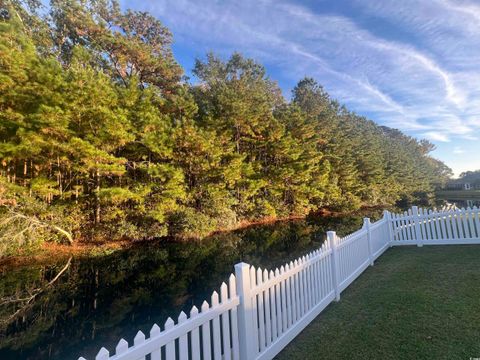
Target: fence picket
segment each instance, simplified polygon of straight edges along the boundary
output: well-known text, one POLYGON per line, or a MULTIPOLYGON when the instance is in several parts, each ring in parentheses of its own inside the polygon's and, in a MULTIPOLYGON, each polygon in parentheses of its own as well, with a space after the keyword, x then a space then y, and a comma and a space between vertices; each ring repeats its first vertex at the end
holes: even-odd
POLYGON ((464 239, 466 237, 465 235, 465 231, 463 227, 463 209, 460 209, 458 212, 457 220, 459 237, 460 239, 464 239))
MULTIPOLYGON (((276 332, 274 333, 274 337, 273 341, 275 341, 283 332, 282 328, 283 326, 282 321, 283 323, 282 317, 283 309, 282 304, 282 300, 283 294, 282 296, 281 288, 283 284, 284 283, 280 282, 276 285, 275 290, 275 297, 276 319, 276 332)), ((275 270, 274 276, 277 278, 280 276, 280 271, 277 267, 275 270)))
MULTIPOLYGON (((328 292, 329 287, 329 283, 328 279, 331 278, 331 274, 330 276, 328 269, 329 271, 328 260, 329 256, 327 256, 323 255, 323 256, 319 261, 319 274, 321 287, 320 288, 320 297, 319 301, 323 300, 325 296, 328 292)), ((324 249, 320 253, 325 254, 328 250, 324 249)))
POLYGON ((455 238, 453 231, 452 222, 451 211, 447 211, 446 214, 445 221, 447 229, 448 238, 452 240, 456 239, 455 238))
MULTIPOLYGON (((253 296, 251 302, 252 300, 251 310, 253 313, 253 328, 252 330, 254 334, 253 333, 254 342, 255 354, 258 353, 259 349, 260 336, 259 332, 258 315, 258 305, 257 296, 253 296)), ((252 266, 250 269, 250 286, 252 289, 257 285, 256 276, 256 272, 255 267, 252 266)))
MULTIPOLYGON (((281 302, 282 316, 282 321, 281 332, 284 333, 286 332, 289 326, 290 316, 289 311, 290 307, 289 302, 287 304, 287 278, 280 283, 281 302)), ((280 266, 280 275, 282 275, 286 272, 284 266, 280 266)), ((280 326, 279 329, 280 331, 280 326)))
POLYGON ((405 241, 407 240, 405 234, 403 222, 403 218, 402 214, 398 214, 398 218, 400 234, 402 240, 405 241))
POLYGON ((466 219, 465 213, 465 209, 462 208, 460 211, 460 226, 462 231, 462 237, 460 238, 464 239, 468 238, 468 231, 466 227, 464 226, 467 224, 466 219))
MULTIPOLYGON (((292 302, 292 298, 291 293, 292 295, 291 285, 292 277, 288 277, 285 281, 286 285, 286 289, 287 307, 287 320, 288 318, 287 325, 287 329, 290 327, 293 321, 293 307, 296 306, 292 302)), ((285 268, 287 273, 289 272, 290 266, 288 263, 285 268)))
POLYGON ((402 230, 402 239, 405 240, 409 240, 407 236, 407 231, 404 229, 407 227, 407 223, 405 219, 407 216, 407 214, 406 211, 400 219, 400 226, 402 230))
MULTIPOLYGON (((292 323, 295 323, 299 317, 298 312, 299 307, 298 300, 298 272, 297 272, 292 275, 292 284, 291 288, 292 292, 292 303, 293 309, 292 307, 293 314, 292 319, 292 323)), ((296 260, 291 267, 293 269, 297 269, 297 268, 296 260)))
POLYGON ((471 208, 469 206, 467 209, 468 222, 469 226, 469 238, 472 239, 476 237, 474 226, 473 217, 473 212, 471 208))
POLYGON ((95 358, 95 360, 108 360, 109 358, 109 353, 107 349, 103 347, 102 347, 98 353, 95 358))
MULTIPOLYGON (((151 329, 149 335, 150 335, 150 339, 154 338, 160 335, 161 331, 159 326, 156 324, 154 324, 151 329)), ((151 352, 150 357, 151 360, 161 360, 161 349, 162 348, 158 347, 156 349, 151 352)))
POLYGON ((452 212, 452 226, 454 235, 457 240, 461 239, 461 235, 458 226, 458 218, 459 218, 457 209, 453 209, 452 212))
POLYGON ((335 265, 334 267, 333 261, 334 257, 333 254, 333 250, 330 245, 330 243, 326 243, 330 251, 330 255, 327 260, 329 262, 326 264, 327 270, 326 280, 329 284, 329 288, 330 290, 335 292, 336 290, 335 278, 336 278, 334 271, 335 265))
POLYGON ((115 349, 115 355, 119 355, 125 353, 128 349, 128 342, 124 339, 122 338, 117 345, 115 349))
POLYGON ((469 218, 468 214, 467 209, 462 209, 462 213, 463 223, 465 238, 467 239, 471 238, 469 226, 469 218))
POLYGON ((409 208, 410 226, 411 238, 413 242, 417 241, 417 232, 416 223, 417 219, 415 217, 415 213, 413 209, 414 208, 410 209, 409 208))
POLYGON ((392 242, 393 241, 398 241, 399 239, 397 235, 396 217, 396 214, 394 213, 390 213, 391 225, 392 242))
POLYGON ((409 241, 413 240, 410 238, 409 231, 409 220, 408 215, 409 217, 408 211, 405 211, 403 214, 403 226, 405 235, 405 240, 409 241))
POLYGON ((440 223, 439 221, 440 217, 435 208, 432 212, 434 219, 435 228, 436 236, 435 234, 435 239, 442 239, 441 229, 440 227, 440 223))
POLYGON ((423 247, 423 243, 428 240, 428 235, 425 223, 425 216, 422 208, 419 208, 418 211, 418 218, 416 219, 419 223, 418 228, 419 226, 420 240, 419 242, 422 244, 423 247))
MULTIPOLYGON (((319 261, 315 260, 313 264, 312 282, 312 286, 314 298, 313 303, 315 306, 320 300, 320 287, 319 270, 318 272, 319 265, 319 261)), ((314 254, 313 258, 318 258, 318 253, 317 250, 314 254)))
POLYGON ((307 280, 308 280, 307 284, 307 288, 309 293, 309 305, 308 310, 309 310, 314 306, 315 302, 315 295, 314 278, 313 280, 314 274, 314 262, 312 262, 312 258, 313 258, 311 254, 307 254, 307 260, 309 264, 308 271, 308 275, 307 280))
MULTIPOLYGON (((166 345, 165 350, 166 356, 166 360, 175 360, 175 341, 172 341, 167 344, 166 345)), ((174 327, 174 322, 170 317, 166 320, 165 325, 165 330, 168 330, 174 327)))
POLYGON ((439 217, 438 217, 440 224, 440 226, 442 234, 441 238, 444 239, 448 239, 448 234, 446 232, 445 219, 445 215, 444 217, 443 213, 439 212, 439 217))
POLYGON ((476 229, 476 238, 480 238, 480 227, 479 212, 477 207, 475 206, 474 206, 472 215, 473 215, 475 225, 476 229))
MULTIPOLYGON (((265 339, 266 347, 270 346, 271 340, 271 325, 270 300, 270 289, 266 289, 264 292, 264 299, 265 333, 265 339)), ((263 280, 264 284, 269 282, 268 271, 264 268, 263 275, 263 280)))
MULTIPOLYGON (((222 329, 221 327, 222 336, 221 336, 224 354, 222 359, 229 360, 231 359, 230 331, 230 321, 228 312, 221 314, 221 321, 222 329)), ((220 298, 222 303, 229 301, 228 294, 228 289, 226 283, 222 283, 220 290, 220 298)))
MULTIPOLYGON (((188 360, 188 338, 186 333, 179 338, 179 359, 182 360, 188 360)), ((178 319, 178 324, 181 324, 187 321, 187 317, 185 313, 182 311, 179 316, 178 319)))
MULTIPOLYGON (((205 322, 202 326, 202 341, 203 359, 206 360, 211 360, 212 358, 211 345, 211 337, 210 320, 205 322)), ((201 306, 201 313, 206 313, 209 309, 210 308, 209 304, 205 301, 204 301, 201 306)))
POLYGON ((329 264, 327 262, 329 258, 330 257, 324 257, 324 258, 320 260, 321 270, 321 293, 320 300, 324 299, 328 293, 330 288, 330 278, 331 280, 330 268, 329 264))
POLYGON ((426 227, 427 232, 427 236, 428 240, 433 240, 431 225, 432 225, 432 222, 427 209, 422 209, 424 215, 426 227))
POLYGON ((431 235, 431 240, 434 240, 438 238, 436 234, 435 220, 436 220, 432 209, 428 209, 430 210, 426 210, 430 225, 431 235))
MULTIPOLYGON (((279 284, 277 284, 273 286, 273 287, 269 289, 270 293, 270 299, 271 309, 270 307, 271 315, 271 326, 272 342, 276 342, 275 341, 277 337, 277 327, 278 323, 277 316, 277 308, 278 288, 279 284)), ((269 277, 271 280, 275 278, 275 273, 271 270, 269 274, 269 277)))
MULTIPOLYGON (((214 360, 220 360, 222 357, 222 342, 220 326, 220 315, 216 315, 212 320, 211 326, 212 326, 213 354, 214 360)), ((212 295, 212 308, 218 307, 219 303, 218 292, 214 291, 212 295)))
MULTIPOLYGON (((134 346, 141 346, 144 342, 145 344, 145 336, 143 332, 139 330, 134 338, 134 346)), ((135 360, 145 360, 145 356, 143 356, 137 359, 135 360)))
MULTIPOLYGON (((259 349, 261 353, 265 348, 265 317, 264 296, 263 291, 259 293, 258 292, 258 297, 257 301, 258 311, 259 333, 259 349)), ((257 285, 261 285, 263 283, 262 278, 262 270, 258 267, 256 277, 257 275, 257 285)))
POLYGON ((458 221, 457 216, 458 212, 456 210, 452 210, 452 215, 451 219, 452 225, 453 235, 456 240, 460 239, 458 230, 457 229, 458 221))
MULTIPOLYGON (((239 349, 238 320, 237 315, 237 307, 233 307, 230 312, 231 317, 230 320, 231 327, 232 355, 232 360, 237 360, 240 358, 239 349)), ((229 278, 229 298, 231 299, 236 298, 237 294, 237 290, 236 279, 235 275, 231 274, 229 278)))
POLYGON ((471 238, 470 233, 468 218, 468 214, 466 209, 462 209, 462 221, 464 233, 464 238, 469 239, 467 238, 471 238))
MULTIPOLYGON (((200 337, 199 328, 197 327, 191 331, 191 355, 192 360, 200 360, 200 337)), ((195 319, 195 318, 198 314, 198 310, 196 306, 193 306, 190 311, 190 319, 195 319)), ((160 360, 160 358, 157 359, 160 360)))
POLYGON ((311 304, 310 277, 310 266, 308 263, 309 259, 308 255, 304 257, 304 261, 306 264, 304 268, 304 277, 303 281, 304 291, 304 314, 307 313, 310 308, 311 304))
MULTIPOLYGON (((212 336, 213 344, 213 354, 215 360, 221 360, 221 341, 220 318, 220 314, 213 319, 211 324, 213 337, 212 336)), ((219 305, 219 297, 218 292, 214 291, 211 297, 211 307, 214 308, 219 305)))
POLYGON ((303 317, 304 314, 306 310, 306 298, 307 300, 306 291, 305 281, 306 275, 306 271, 304 266, 305 262, 305 258, 300 258, 299 264, 302 268, 299 272, 299 298, 298 298, 300 306, 300 313, 299 318, 303 317))

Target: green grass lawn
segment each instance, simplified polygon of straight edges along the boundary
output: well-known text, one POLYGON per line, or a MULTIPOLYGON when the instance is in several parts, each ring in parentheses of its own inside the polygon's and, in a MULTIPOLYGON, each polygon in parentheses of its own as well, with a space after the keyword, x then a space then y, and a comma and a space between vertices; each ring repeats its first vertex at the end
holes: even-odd
POLYGON ((459 359, 480 358, 480 246, 470 245, 449 246, 399 247, 390 249, 378 259, 374 266, 369 268, 342 293, 340 302, 331 304, 296 338, 278 355, 278 359, 459 359))

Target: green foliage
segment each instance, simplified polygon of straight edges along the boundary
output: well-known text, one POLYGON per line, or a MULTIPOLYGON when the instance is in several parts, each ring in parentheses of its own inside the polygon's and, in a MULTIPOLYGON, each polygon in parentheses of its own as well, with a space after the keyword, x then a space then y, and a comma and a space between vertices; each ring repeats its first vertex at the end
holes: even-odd
POLYGON ((172 213, 169 218, 169 231, 171 236, 178 236, 182 238, 201 238, 206 236, 214 230, 215 230, 217 224, 215 220, 205 214, 198 212, 191 208, 183 208, 185 209, 178 210, 172 213))
POLYGON ((24 187, 7 182, 4 177, 0 177, 0 255, 12 255, 16 253, 20 250, 29 250, 37 248, 43 241, 71 242, 74 237, 80 235, 80 226, 84 221, 81 209, 70 204, 58 204, 55 206, 49 206, 46 202, 39 200, 41 194, 34 194, 38 196, 30 196, 24 187))
MULTIPOLYGON (((0 9, 0 176, 3 183, 17 187, 18 191, 9 191, 14 203, 26 205, 22 209, 37 218, 55 224, 61 218, 63 228, 70 229, 75 238, 142 239, 162 236, 201 237, 217 229, 232 228, 241 221, 257 220, 264 217, 284 217, 310 214, 325 208, 340 211, 356 210, 364 206, 381 206, 402 202, 430 201, 430 193, 452 173, 444 164, 428 155, 434 145, 407 136, 396 130, 380 126, 341 107, 313 79, 305 78, 294 87, 292 101, 287 102, 262 65, 237 53, 225 61, 209 53, 204 61, 198 59, 193 72, 198 80, 195 84, 186 83, 171 51, 172 35, 159 21, 146 13, 131 11, 122 12, 116 1, 53 0, 47 11, 38 11, 42 3, 35 1, 1 2, 0 9)), ((50 239, 49 235, 32 233, 32 238, 50 239)), ((6 212, 14 205, 4 203, 6 212)))

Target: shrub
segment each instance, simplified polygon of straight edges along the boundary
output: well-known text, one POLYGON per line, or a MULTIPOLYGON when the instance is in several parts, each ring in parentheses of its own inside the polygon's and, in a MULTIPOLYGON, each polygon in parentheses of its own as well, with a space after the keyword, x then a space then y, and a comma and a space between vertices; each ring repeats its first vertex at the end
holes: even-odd
POLYGON ((197 211, 192 208, 183 208, 183 209, 176 211, 169 216, 169 235, 184 238, 202 238, 206 236, 216 229, 217 221, 207 215, 197 211))

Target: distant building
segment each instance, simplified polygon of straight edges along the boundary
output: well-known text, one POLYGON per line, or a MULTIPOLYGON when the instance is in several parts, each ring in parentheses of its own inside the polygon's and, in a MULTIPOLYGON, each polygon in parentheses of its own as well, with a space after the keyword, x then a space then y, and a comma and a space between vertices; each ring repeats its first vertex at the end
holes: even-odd
POLYGON ((480 170, 475 171, 469 171, 461 173, 459 179, 453 179, 448 182, 445 187, 446 190, 480 190, 480 170))

